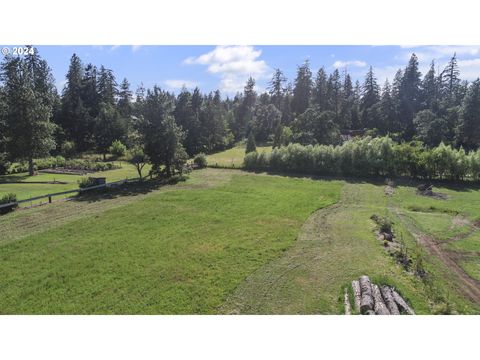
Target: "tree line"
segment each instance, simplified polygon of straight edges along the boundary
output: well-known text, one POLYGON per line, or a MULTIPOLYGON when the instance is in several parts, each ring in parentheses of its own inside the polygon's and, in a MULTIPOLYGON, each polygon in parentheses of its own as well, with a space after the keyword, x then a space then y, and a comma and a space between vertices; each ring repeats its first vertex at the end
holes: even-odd
POLYGON ((218 90, 207 94, 196 88, 191 91, 184 88, 176 95, 157 86, 149 89, 140 86, 133 92, 127 79, 118 82, 113 71, 102 65, 86 64, 75 54, 71 57, 65 85, 60 94, 56 88, 48 65, 36 50, 22 57, 7 56, 1 64, 0 85, 0 172, 8 161, 27 161, 32 174, 34 167, 34 159, 50 155, 90 151, 95 151, 105 155, 114 141, 124 143, 139 160, 152 162, 154 171, 165 173, 168 177, 180 168, 188 158, 202 152, 207 153, 225 149, 249 137, 258 142, 271 142, 275 148, 297 142, 302 145, 338 145, 355 135, 388 136, 398 142, 420 141, 428 147, 435 147, 442 143, 456 148, 477 149, 480 143, 480 79, 472 82, 462 81, 455 54, 442 71, 438 71, 433 61, 425 76, 420 73, 417 56, 413 53, 405 68, 397 71, 392 83, 388 82, 380 86, 372 68, 368 70, 363 82, 353 82, 349 72, 336 69, 329 75, 323 66, 313 75, 308 61, 299 66, 293 83, 288 81, 280 69, 275 70, 266 92, 258 94, 255 89, 255 79, 249 78, 243 90, 232 98, 223 96, 218 90))
POLYGON ((367 135, 366 137, 349 140, 340 145, 309 145, 291 144, 274 149, 271 153, 259 153, 255 151, 246 154, 244 161, 245 168, 249 170, 265 170, 315 175, 369 177, 386 176, 405 176, 413 178, 448 180, 472 180, 476 181, 480 179, 480 150, 465 152, 464 148, 456 149, 449 145, 442 143, 436 147, 428 148, 418 141, 398 143, 387 136, 373 138, 367 135))

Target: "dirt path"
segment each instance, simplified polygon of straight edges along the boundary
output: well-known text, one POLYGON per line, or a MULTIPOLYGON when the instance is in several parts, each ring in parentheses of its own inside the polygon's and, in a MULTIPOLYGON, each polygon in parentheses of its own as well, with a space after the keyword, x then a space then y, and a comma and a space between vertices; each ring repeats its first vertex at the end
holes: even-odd
POLYGON ((408 219, 395 207, 394 211, 402 222, 416 239, 418 243, 422 245, 429 253, 438 259, 452 272, 457 280, 457 285, 462 294, 463 294, 476 303, 480 303, 480 282, 470 277, 457 263, 454 259, 454 254, 448 251, 443 249, 433 237, 427 234, 423 233, 414 225, 412 221, 408 219))
POLYGON ((395 284, 414 301, 414 309, 420 313, 428 313, 428 304, 412 277, 408 275, 388 257, 373 235, 373 224, 370 218, 373 213, 382 213, 387 205, 383 186, 358 183, 346 183, 342 189, 342 194, 339 202, 326 208, 316 210, 304 223, 295 242, 281 257, 270 262, 257 270, 245 279, 227 299, 218 312, 229 314, 344 314, 343 301, 344 289, 352 280, 364 274, 379 278, 387 277, 395 280, 395 284))

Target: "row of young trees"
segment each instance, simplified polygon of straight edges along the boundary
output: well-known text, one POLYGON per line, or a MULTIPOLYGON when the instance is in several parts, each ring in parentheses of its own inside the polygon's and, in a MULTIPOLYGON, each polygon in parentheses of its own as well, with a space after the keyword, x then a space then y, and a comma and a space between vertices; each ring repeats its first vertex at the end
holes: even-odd
POLYGON ((187 157, 202 152, 207 153, 223 149, 251 135, 258 142, 272 141, 275 148, 289 143, 339 145, 342 141, 342 136, 354 134, 389 135, 397 141, 419 140, 431 147, 444 143, 458 148, 477 149, 480 143, 480 80, 469 83, 461 80, 455 54, 442 72, 437 72, 433 63, 425 76, 420 75, 417 57, 413 54, 407 66, 397 72, 392 84, 387 81, 381 89, 371 67, 362 83, 353 81, 347 71, 334 70, 330 75, 322 67, 314 76, 307 61, 299 67, 292 85, 278 68, 274 73, 267 92, 256 94, 254 78, 248 79, 243 92, 233 98, 223 97, 218 90, 205 95, 196 87, 192 92, 184 88, 177 96, 156 86, 150 90, 140 86, 134 94, 126 78, 118 84, 113 70, 85 63, 75 54, 71 58, 64 89, 58 94, 49 66, 36 50, 23 57, 6 57, 1 66, 0 89, 0 162, 26 160, 33 166, 34 159, 53 153, 93 150, 105 154, 116 139, 138 154, 142 151, 150 158, 156 169, 164 168, 169 174, 187 157))
POLYGON ((274 149, 270 154, 253 152, 247 154, 244 161, 245 167, 250 170, 271 170, 275 171, 334 176, 340 175, 353 176, 404 176, 427 179, 474 180, 480 179, 480 150, 465 152, 464 148, 456 149, 449 145, 442 144, 433 148, 427 148, 422 143, 417 141, 398 143, 393 140, 389 136, 372 138, 368 136, 347 141, 341 145, 308 145, 292 144, 274 149))

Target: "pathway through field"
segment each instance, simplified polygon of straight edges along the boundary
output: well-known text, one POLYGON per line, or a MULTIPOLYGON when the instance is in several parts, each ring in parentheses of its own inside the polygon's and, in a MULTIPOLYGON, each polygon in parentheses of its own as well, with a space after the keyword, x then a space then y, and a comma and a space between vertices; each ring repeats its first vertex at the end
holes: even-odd
POLYGON ((236 314, 240 313, 253 314, 343 314, 343 304, 339 299, 346 284, 363 274, 367 274, 372 277, 393 279, 402 292, 409 295, 409 299, 418 313, 428 312, 424 295, 419 289, 413 276, 408 275, 387 256, 373 235, 370 217, 373 213, 383 211, 387 205, 382 186, 363 183, 346 183, 343 188, 341 201, 334 205, 314 212, 304 224, 297 240, 291 248, 286 251, 282 257, 269 263, 252 274, 236 290, 221 309, 221 313, 236 314))

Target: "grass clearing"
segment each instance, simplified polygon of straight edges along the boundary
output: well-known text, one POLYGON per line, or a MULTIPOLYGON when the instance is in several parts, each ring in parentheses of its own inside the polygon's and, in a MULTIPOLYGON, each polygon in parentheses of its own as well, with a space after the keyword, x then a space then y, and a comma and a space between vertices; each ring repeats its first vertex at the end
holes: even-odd
MULTIPOLYGON (((212 154, 207 156, 207 161, 209 166, 231 167, 238 168, 242 168, 245 154, 245 145, 238 145, 238 146, 218 153, 212 154)), ((257 146, 257 152, 261 153, 262 152, 270 153, 272 150, 272 146, 257 146)))
MULTIPOLYGON (((330 205, 338 199, 341 186, 340 182, 321 182, 312 180, 265 176, 241 173, 231 175, 231 180, 216 187, 153 193, 125 206, 113 208, 5 243, 1 250, 0 301, 0 312, 9 314, 110 313, 149 314, 214 313, 226 297, 252 272, 283 253, 292 245, 301 226, 310 213, 319 208, 330 205)), ((212 171, 208 169, 192 173, 193 184, 202 182, 201 176, 212 171)))
MULTIPOLYGON (((30 176, 26 173, 0 176, 0 197, 8 193, 16 193, 18 201, 32 197, 41 196, 46 194, 78 189, 78 185, 77 181, 84 177, 92 176, 93 177, 106 177, 108 182, 118 181, 127 178, 134 178, 138 177, 137 171, 133 165, 125 162, 121 162, 122 168, 118 169, 103 171, 89 174, 85 176, 76 175, 52 174, 41 173, 38 175, 30 176), (52 181, 66 182, 66 184, 59 183, 55 184, 40 184, 32 182, 54 182, 52 181), (7 183, 9 182, 22 182, 20 183, 7 183)), ((70 197, 70 195, 60 195, 55 199, 70 197)), ((150 169, 146 168, 143 171, 146 175, 150 169)), ((39 201, 34 202, 38 203, 39 201)))

